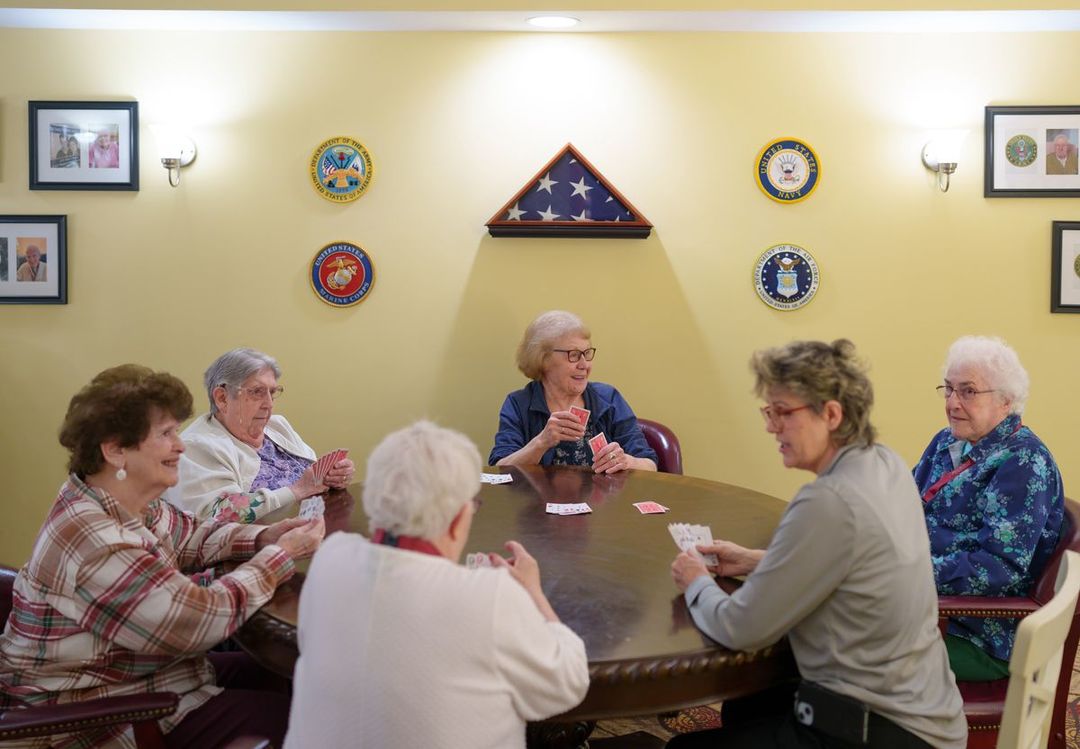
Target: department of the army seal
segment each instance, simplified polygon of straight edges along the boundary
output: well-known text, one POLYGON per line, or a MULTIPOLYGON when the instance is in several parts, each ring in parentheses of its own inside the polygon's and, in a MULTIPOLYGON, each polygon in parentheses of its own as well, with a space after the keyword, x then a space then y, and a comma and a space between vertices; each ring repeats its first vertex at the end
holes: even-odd
POLYGON ((815 152, 805 142, 792 138, 779 138, 768 143, 759 153, 755 166, 755 175, 759 187, 765 195, 779 203, 794 203, 805 199, 815 190, 820 179, 820 162, 815 152))
POLYGON ((310 175, 316 191, 325 198, 333 202, 343 203, 355 200, 363 194, 370 185, 373 178, 373 162, 370 153, 360 142, 348 137, 335 137, 325 141, 316 148, 310 161, 310 175))
POLYGON ((754 272, 754 280, 756 291, 763 302, 775 309, 787 311, 797 309, 809 303, 816 293, 819 285, 819 273, 815 260, 804 248, 789 244, 778 244, 767 249, 756 261, 754 272))
POLYGON ((1017 167, 1026 167, 1032 164, 1036 160, 1037 154, 1037 143, 1032 137, 1026 134, 1019 134, 1009 139, 1006 144, 1005 149, 1005 154, 1009 163, 1017 167))
POLYGON ((313 289, 323 301, 333 306, 346 307, 354 305, 366 298, 374 282, 374 269, 370 258, 363 249, 354 244, 346 242, 335 242, 326 246, 319 251, 312 261, 310 279, 313 289))

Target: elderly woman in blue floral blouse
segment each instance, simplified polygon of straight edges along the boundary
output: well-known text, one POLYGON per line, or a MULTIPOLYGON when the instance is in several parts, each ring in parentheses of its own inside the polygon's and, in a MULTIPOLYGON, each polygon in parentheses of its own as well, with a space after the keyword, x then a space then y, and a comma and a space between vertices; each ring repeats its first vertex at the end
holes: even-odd
POLYGON ((556 310, 542 313, 528 326, 518 348, 516 359, 519 370, 532 381, 526 387, 508 394, 500 411, 498 432, 488 460, 490 465, 566 465, 591 466, 596 473, 612 473, 629 469, 657 471, 657 456, 644 437, 633 411, 617 389, 608 384, 588 382, 596 349, 591 344, 591 333, 580 318, 569 312, 556 310), (593 451, 587 443, 603 432, 607 445, 593 451))
MULTIPOLYGON (((1010 596, 1026 595, 1057 545, 1063 517, 1063 490, 1060 472, 1047 446, 1020 420, 1029 390, 1029 378, 1015 351, 999 339, 968 335, 951 344, 946 360, 944 382, 936 388, 945 399, 945 411, 949 426, 933 438, 913 472, 923 501, 938 592, 943 595, 1010 596)), ((1000 619, 961 618, 950 621, 946 642, 952 668, 959 680, 990 680, 1008 677, 1008 662, 1014 642, 1016 623, 1000 619)))

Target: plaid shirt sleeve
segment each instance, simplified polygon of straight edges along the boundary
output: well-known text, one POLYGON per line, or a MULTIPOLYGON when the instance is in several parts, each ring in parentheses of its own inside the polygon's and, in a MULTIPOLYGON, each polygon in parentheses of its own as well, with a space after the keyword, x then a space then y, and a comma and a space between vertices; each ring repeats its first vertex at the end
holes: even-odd
POLYGON ((203 586, 178 568, 211 563, 234 556, 250 556, 254 551, 255 537, 261 528, 232 525, 196 524, 193 517, 168 506, 151 512, 148 527, 138 520, 124 523, 90 522, 76 515, 68 522, 52 523, 48 528, 50 537, 37 560, 37 575, 49 568, 68 570, 64 586, 51 586, 45 601, 58 612, 105 641, 134 652, 159 655, 179 655, 203 652, 231 635, 256 610, 270 600, 277 585, 292 576, 294 567, 290 556, 277 545, 269 545, 233 571, 203 586))

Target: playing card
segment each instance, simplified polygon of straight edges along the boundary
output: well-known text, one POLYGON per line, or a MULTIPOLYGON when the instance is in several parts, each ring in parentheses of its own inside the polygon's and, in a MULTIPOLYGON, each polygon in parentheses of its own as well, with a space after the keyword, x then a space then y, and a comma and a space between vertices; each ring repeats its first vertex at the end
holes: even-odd
POLYGON ((486 553, 478 552, 467 554, 466 561, 466 567, 470 569, 475 569, 483 567, 491 567, 492 565, 490 559, 486 553))
POLYGON ((582 408, 575 406, 571 406, 569 410, 580 422, 583 426, 587 424, 591 412, 587 409, 582 408))
POLYGON ((604 434, 601 432, 589 440, 589 445, 594 456, 608 444, 608 442, 604 434))
POLYGON ((314 476, 317 483, 322 483, 330 469, 340 460, 346 457, 348 453, 348 449, 335 449, 320 457, 314 464, 314 476))
POLYGON ((513 478, 511 474, 502 474, 482 473, 480 479, 481 483, 485 483, 494 485, 508 483, 513 481, 513 478))
MULTIPOLYGON (((673 539, 680 550, 699 554, 696 549, 696 545, 711 545, 713 541, 711 530, 708 526, 692 525, 681 523, 672 523, 667 526, 673 539)), ((715 554, 701 555, 707 565, 718 566, 719 562, 715 554)))
POLYGON ((298 517, 305 519, 309 519, 323 517, 325 510, 325 504, 322 496, 313 496, 301 501, 298 517))
POLYGON ((592 512, 591 507, 586 503, 546 503, 546 512, 550 514, 565 515, 587 514, 592 512))
POLYGON ((665 513, 670 509, 654 501, 636 502, 633 506, 638 509, 640 513, 644 514, 665 513))

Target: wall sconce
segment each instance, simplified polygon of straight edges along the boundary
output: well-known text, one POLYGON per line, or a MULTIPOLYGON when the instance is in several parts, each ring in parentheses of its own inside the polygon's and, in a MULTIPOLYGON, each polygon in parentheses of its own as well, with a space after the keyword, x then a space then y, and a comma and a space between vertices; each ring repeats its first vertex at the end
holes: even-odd
POLYGON ((162 164, 168 171, 169 184, 176 188, 180 183, 180 169, 192 163, 196 156, 196 146, 191 138, 175 129, 164 126, 153 126, 158 146, 158 152, 162 164))
POLYGON ((950 130, 937 133, 924 147, 922 153, 922 162, 926 168, 936 173, 938 185, 942 192, 948 192, 950 185, 950 175, 956 171, 963 143, 968 133, 968 130, 950 130))

